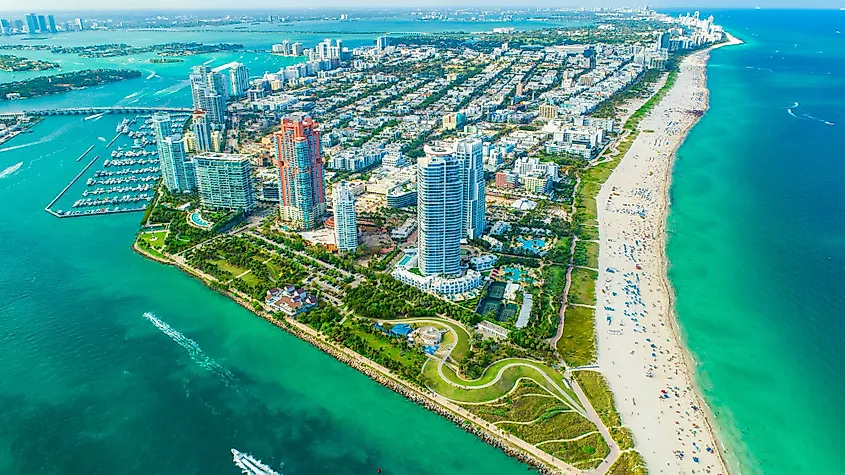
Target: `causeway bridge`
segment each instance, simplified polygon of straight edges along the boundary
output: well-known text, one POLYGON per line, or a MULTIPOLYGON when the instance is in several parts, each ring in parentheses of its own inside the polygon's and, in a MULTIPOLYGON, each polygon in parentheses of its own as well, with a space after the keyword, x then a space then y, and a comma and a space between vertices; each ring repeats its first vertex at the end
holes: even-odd
POLYGON ((89 107, 48 109, 26 110, 18 112, 0 113, 0 118, 14 118, 22 116, 44 116, 77 115, 112 114, 142 114, 158 112, 181 113, 190 113, 194 110, 190 108, 168 107, 140 107, 113 106, 111 107, 89 107))

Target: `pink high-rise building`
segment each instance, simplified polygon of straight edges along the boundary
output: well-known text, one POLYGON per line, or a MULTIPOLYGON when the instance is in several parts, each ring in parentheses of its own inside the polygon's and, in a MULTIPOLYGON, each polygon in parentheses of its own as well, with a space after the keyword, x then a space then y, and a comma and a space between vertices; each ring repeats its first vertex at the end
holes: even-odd
POLYGON ((326 212, 326 202, 323 171, 323 163, 320 147, 320 126, 307 116, 285 117, 281 123, 281 130, 274 134, 277 162, 279 173, 280 210, 282 218, 298 229, 313 229, 321 225, 321 219, 326 212))

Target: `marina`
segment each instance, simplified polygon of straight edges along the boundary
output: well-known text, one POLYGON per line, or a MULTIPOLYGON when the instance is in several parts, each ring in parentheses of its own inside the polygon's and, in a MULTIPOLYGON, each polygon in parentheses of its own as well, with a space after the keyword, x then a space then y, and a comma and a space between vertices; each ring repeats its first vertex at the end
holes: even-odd
POLYGON ((94 159, 86 165, 80 173, 75 176, 73 180, 63 189, 60 192, 45 208, 45 212, 46 211, 58 217, 62 217, 61 210, 58 212, 53 211, 51 207, 77 182, 100 157, 98 154, 94 159))
MULTIPOLYGON (((155 184, 160 178, 160 162, 158 158, 149 115, 141 115, 135 117, 125 118, 116 124, 116 135, 105 146, 106 150, 117 144, 116 149, 110 152, 110 157, 102 161, 102 167, 93 167, 102 156, 98 154, 53 200, 44 210, 59 218, 144 211, 154 195, 155 184), (66 196, 73 186, 85 177, 85 186, 76 199, 63 205, 57 206, 61 199, 66 196)), ((80 161, 98 146, 94 143, 76 161, 80 161)))

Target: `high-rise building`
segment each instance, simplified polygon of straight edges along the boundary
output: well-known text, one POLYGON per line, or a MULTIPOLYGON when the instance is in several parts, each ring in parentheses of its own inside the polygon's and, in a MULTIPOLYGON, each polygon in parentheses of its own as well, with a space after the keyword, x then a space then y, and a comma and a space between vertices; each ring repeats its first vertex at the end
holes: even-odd
POLYGON ((443 275, 456 275, 460 273, 460 243, 463 236, 463 186, 461 180, 461 166, 452 149, 426 146, 426 156, 419 159, 417 163, 417 191, 418 257, 419 268, 424 276, 443 275))
POLYGON ((250 88, 249 79, 249 72, 246 66, 242 63, 232 62, 229 70, 230 88, 231 96, 238 98, 246 96, 246 91, 250 88))
POLYGON ((228 95, 228 89, 227 82, 221 74, 210 70, 207 66, 201 65, 192 68, 192 72, 189 77, 191 86, 193 105, 195 110, 201 109, 206 111, 209 122, 213 124, 224 124, 226 113, 226 99, 228 95))
POLYGON ((389 45, 390 41, 388 36, 381 36, 377 38, 376 43, 376 47, 378 50, 382 50, 386 49, 389 45))
POLYGON ((193 107, 195 110, 202 109, 202 99, 208 88, 207 77, 210 70, 207 66, 200 65, 193 67, 189 76, 193 103, 193 107))
POLYGON ((172 135, 172 123, 171 116, 165 112, 155 112, 152 117, 152 128, 157 144, 162 141, 166 137, 172 135))
POLYGON ((484 173, 483 149, 482 140, 475 138, 460 139, 456 144, 455 155, 461 165, 461 180, 463 184, 463 192, 464 208, 463 212, 464 234, 468 239, 480 239, 486 227, 486 183, 484 173))
POLYGON ((158 145, 160 165, 163 183, 172 193, 185 192, 193 191, 190 180, 184 144, 181 134, 174 134, 163 138, 165 139, 158 145))
POLYGON ((3 35, 7 35, 11 34, 12 25, 11 24, 8 20, 4 19, 0 19, 0 34, 3 35))
POLYGON ((292 223, 299 229, 312 229, 320 225, 320 218, 325 214, 326 206, 323 171, 323 163, 320 146, 320 126, 307 116, 293 116, 284 118, 281 123, 281 130, 274 133, 277 163, 279 169, 280 211, 283 219, 292 223))
POLYGON ((76 18, 75 21, 76 26, 79 31, 83 31, 84 29, 83 23, 81 18, 76 18))
POLYGON ((357 218, 355 208, 355 195, 350 185, 345 181, 341 181, 333 187, 332 199, 334 212, 334 218, 335 234, 338 250, 347 252, 356 250, 358 245, 357 222, 357 218))
POLYGON ((203 153, 193 157, 196 174, 197 185, 202 206, 211 209, 241 210, 247 213, 251 212, 254 207, 254 192, 252 182, 252 167, 249 159, 246 155, 213 153, 203 153))
POLYGON ((49 32, 54 34, 58 32, 57 31, 55 20, 53 15, 48 15, 47 20, 47 26, 49 30, 49 32))
POLYGON ((197 152, 207 152, 212 150, 211 137, 211 132, 207 117, 207 113, 203 110, 197 110, 192 114, 191 123, 191 131, 193 134, 196 141, 195 147, 197 152))
POLYGON ((304 45, 300 42, 296 42, 291 45, 291 50, 293 55, 296 56, 302 56, 304 53, 304 45))
POLYGON ((211 132, 211 150, 215 152, 222 152, 224 147, 223 148, 224 137, 220 130, 215 130, 211 132))
POLYGON ((38 21, 36 16, 33 12, 25 16, 27 33, 30 34, 35 34, 38 30, 38 21))
POLYGON ((43 34, 48 32, 48 28, 46 19, 44 15, 38 15, 37 17, 37 21, 39 33, 43 34))
POLYGON ((155 136, 163 183, 173 193, 192 191, 193 187, 188 168, 183 139, 181 135, 173 132, 172 120, 169 114, 162 112, 157 112, 152 116, 153 130, 155 136))

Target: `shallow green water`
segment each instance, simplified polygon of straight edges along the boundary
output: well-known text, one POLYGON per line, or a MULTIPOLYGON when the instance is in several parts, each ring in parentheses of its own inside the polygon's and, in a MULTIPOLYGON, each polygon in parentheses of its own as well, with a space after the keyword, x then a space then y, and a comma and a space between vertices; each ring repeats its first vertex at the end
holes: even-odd
POLYGON ((845 328, 845 199, 842 194, 845 172, 843 157, 845 110, 842 86, 845 81, 845 41, 837 30, 845 30, 845 12, 823 11, 717 11, 717 19, 748 44, 714 51, 708 70, 711 107, 679 151, 671 192, 668 256, 671 263, 670 278, 677 292, 677 309, 681 326, 700 365, 700 380, 733 456, 740 461, 743 473, 788 474, 842 473, 838 449, 845 412, 840 403, 845 399, 842 333, 845 328))
MULTIPOLYGON (((286 474, 374 474, 379 466, 385 474, 468 473, 527 473, 529 469, 436 415, 425 410, 246 311, 177 270, 144 259, 130 250, 141 214, 58 220, 42 210, 94 154, 108 155, 101 137, 111 140, 120 117, 110 116, 84 122, 79 116, 50 118, 0 147, 0 287, 5 302, 0 308, 0 428, 0 474, 236 474, 229 448, 249 452, 286 474), (93 143, 97 147, 79 164, 76 158, 93 143), (143 315, 151 311, 161 323, 157 326, 143 315)), ((191 102, 186 80, 189 66, 211 60, 213 65, 240 58, 241 54, 196 56, 181 64, 145 65, 158 75, 67 94, 0 105, 0 112, 26 108, 124 104, 188 106, 191 102)), ((264 54, 242 54, 255 75, 293 61, 264 54)), ((77 198, 84 185, 77 185, 55 206, 61 209, 77 198)), ((62 56, 63 60, 80 62, 82 68, 101 61, 62 56)))

